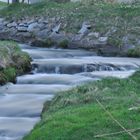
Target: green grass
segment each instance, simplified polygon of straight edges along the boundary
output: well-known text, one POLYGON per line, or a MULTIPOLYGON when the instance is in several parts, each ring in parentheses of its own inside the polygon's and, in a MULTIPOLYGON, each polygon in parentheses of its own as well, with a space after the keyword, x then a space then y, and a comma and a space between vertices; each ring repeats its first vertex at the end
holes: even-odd
POLYGON ((0 9, 4 8, 8 5, 6 3, 2 2, 0 2, 0 9))
POLYGON ((0 84, 3 84, 9 81, 14 82, 17 74, 18 75, 19 75, 25 72, 29 71, 30 67, 30 58, 27 54, 27 53, 22 52, 17 43, 16 43, 12 41, 0 41, 0 62, 3 66, 3 69, 0 70, 0 84))
MULTIPOLYGON (((44 109, 41 122, 38 124, 36 126, 31 133, 24 138, 24 140, 92 140, 96 139, 105 140, 132 140, 132 137, 125 133, 98 138, 95 138, 96 135, 101 134, 105 134, 117 132, 122 131, 122 130, 108 115, 101 107, 96 100, 97 98, 109 112, 127 129, 135 129, 140 128, 140 90, 139 92, 140 86, 140 72, 138 72, 129 78, 121 80, 119 79, 110 78, 80 86, 76 88, 69 91, 60 93, 55 97, 51 103, 46 103, 44 109), (132 107, 137 107, 137 109, 131 110, 128 109, 132 107)), ((132 133, 140 140, 140 131, 135 131, 137 132, 132 133)))
POLYGON ((15 83, 16 78, 17 74, 17 72, 15 68, 13 67, 8 67, 2 70, 0 70, 0 85, 6 84, 7 82, 11 82, 15 83))

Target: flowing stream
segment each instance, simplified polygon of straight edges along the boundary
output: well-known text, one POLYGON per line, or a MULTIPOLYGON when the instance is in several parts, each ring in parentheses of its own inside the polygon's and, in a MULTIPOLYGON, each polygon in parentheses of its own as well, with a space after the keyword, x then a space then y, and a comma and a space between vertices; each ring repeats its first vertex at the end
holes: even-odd
POLYGON ((59 91, 67 90, 78 85, 91 81, 99 80, 102 78, 110 76, 122 78, 128 77, 132 74, 139 68, 140 64, 140 59, 132 58, 98 57, 95 53, 82 50, 55 49, 48 49, 42 48, 32 47, 25 45, 20 45, 23 51, 27 52, 33 58, 32 65, 32 69, 31 73, 23 76, 17 77, 17 83, 15 84, 8 83, 7 85, 0 87, 0 140, 21 140, 23 137, 25 135, 31 131, 36 123, 40 121, 40 115, 42 111, 44 102, 52 100, 55 94, 59 91))

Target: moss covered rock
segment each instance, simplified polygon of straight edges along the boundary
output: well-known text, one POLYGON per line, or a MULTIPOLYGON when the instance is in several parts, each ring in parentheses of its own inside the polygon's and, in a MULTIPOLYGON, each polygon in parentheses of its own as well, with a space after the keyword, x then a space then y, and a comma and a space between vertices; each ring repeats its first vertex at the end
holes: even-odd
POLYGON ((23 52, 22 52, 17 43, 16 43, 12 41, 0 41, 0 84, 3 84, 7 82, 15 82, 15 79, 17 75, 20 75, 26 72, 30 71, 31 67, 30 60, 31 62, 31 58, 30 58, 27 53, 23 52))

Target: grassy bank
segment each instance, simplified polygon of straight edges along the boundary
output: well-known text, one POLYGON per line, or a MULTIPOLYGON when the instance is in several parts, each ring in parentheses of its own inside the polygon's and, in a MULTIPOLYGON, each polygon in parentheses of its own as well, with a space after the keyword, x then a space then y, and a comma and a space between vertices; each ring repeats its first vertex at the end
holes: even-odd
POLYGON ((44 112, 43 112, 41 121, 28 136, 25 137, 24 140, 91 140, 95 139, 106 140, 132 140, 133 138, 125 132, 122 132, 124 130, 105 112, 104 108, 111 113, 115 119, 119 121, 127 130, 131 129, 135 129, 137 130, 131 133, 138 139, 140 139, 140 113, 139 115, 140 107, 140 93, 139 91, 140 87, 139 82, 140 84, 140 72, 138 72, 128 79, 122 79, 124 80, 110 78, 99 81, 78 87, 70 91, 66 92, 59 93, 53 100, 50 105, 47 103, 44 108, 44 112), (103 136, 96 138, 97 135, 101 135, 104 134, 110 134, 109 136, 103 136), (111 134, 111 133, 121 132, 120 131, 123 133, 111 134), (100 102, 103 106, 100 105, 100 102))
POLYGON ((3 84, 10 81, 13 82, 15 81, 16 76, 24 73, 25 72, 29 71, 30 69, 30 58, 26 53, 22 52, 17 43, 10 41, 0 41, 0 84, 3 84))

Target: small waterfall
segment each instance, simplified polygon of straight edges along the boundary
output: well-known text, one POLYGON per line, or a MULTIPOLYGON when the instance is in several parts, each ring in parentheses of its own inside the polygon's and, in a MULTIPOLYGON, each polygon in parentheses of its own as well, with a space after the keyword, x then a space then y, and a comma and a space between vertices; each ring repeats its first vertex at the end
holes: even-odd
POLYGON ((57 65, 51 64, 53 65, 49 64, 33 64, 33 73, 48 73, 65 74, 73 74, 86 72, 103 71, 123 71, 134 70, 139 69, 135 66, 125 65, 124 66, 120 65, 104 64, 79 64, 75 65, 69 64, 65 65, 65 64, 60 65, 59 63, 59 65, 55 64, 57 65))

